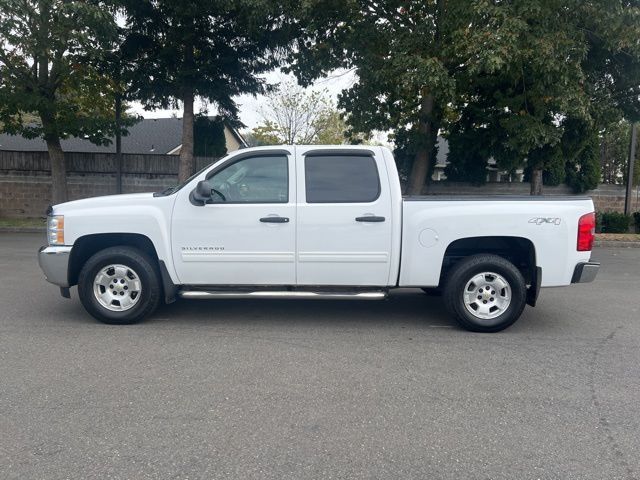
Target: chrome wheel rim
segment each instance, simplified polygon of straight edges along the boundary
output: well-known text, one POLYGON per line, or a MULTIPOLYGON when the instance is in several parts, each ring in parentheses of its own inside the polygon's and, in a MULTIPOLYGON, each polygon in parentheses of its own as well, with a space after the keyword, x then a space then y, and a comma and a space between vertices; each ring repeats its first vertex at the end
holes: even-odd
POLYGON ((497 318, 507 310, 511 301, 511 289, 509 284, 503 276, 493 272, 484 272, 476 275, 469 280, 466 285, 464 290, 463 297, 465 306, 468 312, 475 317, 482 320, 489 320, 497 318))
POLYGON ((103 267, 95 277, 93 284, 93 290, 95 298, 101 306, 111 311, 119 312, 128 310, 134 307, 138 302, 140 298, 142 287, 139 277, 133 269, 127 266, 119 264, 114 264, 103 267))

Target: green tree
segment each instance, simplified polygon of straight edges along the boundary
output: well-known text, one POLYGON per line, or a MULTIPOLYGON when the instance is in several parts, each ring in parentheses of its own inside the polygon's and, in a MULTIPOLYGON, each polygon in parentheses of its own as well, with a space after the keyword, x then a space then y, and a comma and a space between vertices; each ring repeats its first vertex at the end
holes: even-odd
POLYGON ((640 52, 637 41, 640 30, 638 2, 594 0, 590 1, 550 0, 518 0, 497 3, 489 0, 475 0, 472 7, 476 13, 476 21, 463 33, 469 41, 460 43, 468 47, 461 54, 474 61, 465 61, 465 84, 471 87, 466 93, 461 95, 457 107, 464 114, 470 109, 476 109, 472 130, 490 125, 493 133, 492 149, 499 166, 513 166, 513 160, 525 161, 532 194, 541 194, 543 183, 554 184, 565 181, 579 191, 592 187, 599 174, 592 140, 604 124, 623 115, 637 116, 639 106, 640 52), (572 150, 562 146, 569 140, 576 148, 572 150), (575 137, 578 123, 580 138, 575 137))
POLYGON ((225 135, 224 132, 224 121, 220 118, 212 118, 204 116, 196 116, 194 123, 194 155, 205 157, 214 157, 219 158, 227 154, 225 135))
POLYGON ((342 144, 347 142, 347 125, 342 115, 336 108, 326 90, 320 91, 307 91, 294 83, 285 81, 278 89, 271 92, 267 95, 265 105, 259 110, 264 121, 251 132, 254 139, 262 144, 342 144))
POLYGON ((96 143, 108 142, 108 137, 113 134, 115 127, 113 120, 113 92, 110 80, 93 67, 115 37, 116 29, 113 17, 96 2, 65 0, 0 0, 0 121, 4 132, 23 135, 29 138, 42 137, 46 143, 51 163, 53 204, 67 201, 65 162, 60 140, 72 136, 82 136, 96 143), (35 114, 37 121, 32 121, 35 114))
POLYGON ((580 66, 586 49, 580 41, 582 36, 577 28, 572 28, 571 2, 546 0, 530 1, 519 0, 497 3, 487 0, 475 0, 472 7, 477 16, 473 27, 463 32, 465 49, 461 54, 474 61, 465 61, 468 66, 464 73, 472 91, 460 98, 468 104, 459 106, 462 110, 481 104, 481 114, 476 115, 479 124, 491 124, 495 135, 493 148, 499 169, 516 159, 526 160, 527 177, 531 180, 531 194, 541 194, 543 179, 552 185, 561 182, 563 169, 560 142, 563 134, 562 117, 588 118, 588 99, 584 92, 584 74, 580 66), (480 78, 480 88, 473 88, 480 78))
POLYGON ((454 118, 450 121, 447 136, 449 144, 448 164, 444 171, 448 180, 463 181, 479 184, 486 182, 488 161, 492 157, 500 170, 511 172, 522 166, 522 155, 508 147, 508 138, 505 130, 501 124, 502 115, 509 111, 500 104, 501 95, 492 95, 511 86, 506 80, 502 86, 491 76, 478 76, 472 83, 469 78, 466 91, 459 93, 458 105, 452 111, 454 118))
MULTIPOLYGON (((532 193, 540 193, 543 181, 557 184, 566 169, 560 153, 566 118, 588 122, 596 131, 601 124, 596 115, 607 115, 609 110, 638 114, 638 41, 640 25, 637 0, 513 0, 497 2, 493 0, 439 0, 420 2, 396 0, 306 0, 300 10, 304 35, 290 68, 304 84, 332 69, 343 67, 353 69, 358 77, 356 83, 340 96, 339 106, 349 113, 348 122, 356 131, 393 130, 400 151, 413 156, 409 177, 409 193, 420 193, 434 158, 436 137, 439 131, 451 137, 453 151, 465 152, 460 161, 467 165, 475 160, 485 164, 490 154, 504 170, 512 170, 525 162, 532 180, 532 193)), ((484 168, 473 167, 477 175, 483 174, 484 168)))
POLYGON ((353 136, 346 122, 344 114, 338 111, 334 106, 325 112, 320 122, 321 126, 317 133, 314 143, 320 145, 338 145, 348 143, 362 143, 366 141, 363 135, 353 136))
POLYGON ((235 126, 239 126, 238 109, 233 97, 245 93, 256 94, 265 92, 264 81, 259 75, 276 67, 289 44, 294 29, 292 18, 286 14, 290 8, 285 1, 251 0, 231 0, 223 2, 212 0, 122 0, 127 22, 127 39, 123 48, 135 62, 134 91, 148 109, 164 108, 182 103, 183 112, 183 127, 179 174, 181 182, 193 173, 194 127, 194 100, 198 98, 216 107, 218 113, 235 126))
MULTIPOLYGON (((628 160, 630 144, 630 132, 631 126, 628 121, 621 120, 615 121, 605 127, 601 134, 600 145, 600 161, 602 172, 602 179, 603 183, 612 184, 625 184, 628 170, 628 160)), ((640 181, 640 141, 637 141, 633 184, 638 185, 640 181)))
POLYGON ((243 134, 249 146, 279 145, 284 143, 278 135, 278 128, 273 122, 265 121, 250 131, 244 132, 243 134))
POLYGON ((346 68, 354 71, 358 79, 353 86, 342 93, 338 105, 348 113, 347 122, 356 134, 391 130, 404 159, 410 155, 409 193, 418 193, 422 190, 432 164, 435 160, 434 153, 438 130, 443 126, 448 106, 455 97, 456 85, 455 78, 459 65, 456 49, 458 41, 454 33, 468 23, 468 4, 461 0, 409 1, 403 0, 305 0, 300 11, 303 34, 290 68, 304 85, 336 68, 346 68))
POLYGON ((599 156, 599 135, 593 124, 591 123, 569 118, 564 121, 564 130, 561 145, 562 154, 560 162, 565 169, 564 173, 561 172, 560 182, 564 182, 571 187, 577 194, 596 188, 601 178, 601 168, 599 156))

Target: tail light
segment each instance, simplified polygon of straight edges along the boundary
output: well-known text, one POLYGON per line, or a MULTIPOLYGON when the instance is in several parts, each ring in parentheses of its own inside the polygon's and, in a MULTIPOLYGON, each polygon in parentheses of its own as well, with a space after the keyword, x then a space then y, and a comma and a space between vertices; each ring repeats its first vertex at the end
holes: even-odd
POLYGON ((580 217, 578 225, 577 244, 577 251, 591 251, 595 236, 595 228, 596 224, 595 213, 591 212, 580 217))

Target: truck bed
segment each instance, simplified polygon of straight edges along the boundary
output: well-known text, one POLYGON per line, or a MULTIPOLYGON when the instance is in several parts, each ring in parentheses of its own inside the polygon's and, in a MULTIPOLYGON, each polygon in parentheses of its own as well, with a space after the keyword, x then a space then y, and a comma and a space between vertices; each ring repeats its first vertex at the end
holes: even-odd
POLYGON ((521 239, 532 246, 537 267, 542 269, 542 287, 570 285, 576 264, 590 259, 590 252, 581 252, 576 249, 578 221, 581 216, 593 211, 592 199, 584 196, 518 196, 506 195, 484 196, 455 196, 422 195, 402 197, 402 254, 399 281, 399 286, 412 286, 439 285, 444 259, 459 240, 487 244, 489 238, 521 239))

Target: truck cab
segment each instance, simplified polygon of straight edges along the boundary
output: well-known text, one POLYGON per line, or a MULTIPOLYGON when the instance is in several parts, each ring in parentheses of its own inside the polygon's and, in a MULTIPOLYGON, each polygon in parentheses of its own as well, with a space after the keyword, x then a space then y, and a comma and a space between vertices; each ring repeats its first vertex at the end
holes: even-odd
POLYGON ((332 285, 387 286, 394 283, 398 268, 392 268, 392 251, 399 246, 401 196, 398 182, 391 188, 387 166, 380 149, 349 148, 333 149, 306 147, 289 147, 245 151, 208 171, 197 180, 195 189, 185 188, 178 192, 172 214, 171 245, 176 275, 182 283, 196 285, 332 285))

